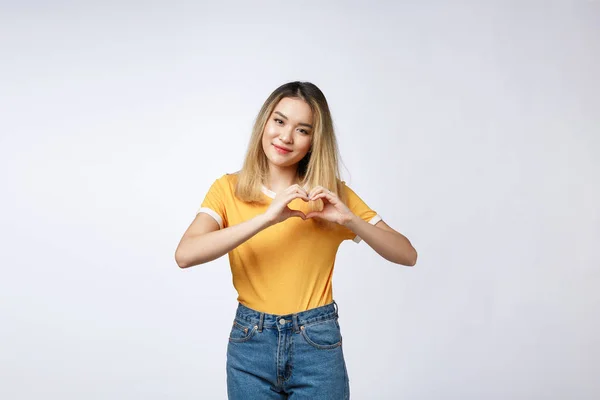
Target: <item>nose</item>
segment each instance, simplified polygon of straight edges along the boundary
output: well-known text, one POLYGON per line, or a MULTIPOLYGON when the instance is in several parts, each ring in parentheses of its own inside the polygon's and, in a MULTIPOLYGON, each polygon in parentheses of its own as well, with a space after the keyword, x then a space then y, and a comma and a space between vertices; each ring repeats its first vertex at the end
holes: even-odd
POLYGON ((290 131, 286 129, 282 129, 281 133, 279 135, 280 140, 285 143, 290 143, 291 136, 291 132, 290 131))

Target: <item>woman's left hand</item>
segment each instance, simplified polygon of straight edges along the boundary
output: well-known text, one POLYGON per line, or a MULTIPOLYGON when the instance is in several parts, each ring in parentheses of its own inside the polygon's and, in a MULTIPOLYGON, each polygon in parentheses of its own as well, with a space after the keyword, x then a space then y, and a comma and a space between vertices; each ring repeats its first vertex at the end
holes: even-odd
POLYGON ((353 215, 352 211, 338 198, 336 194, 321 186, 317 186, 309 192, 309 200, 314 201, 318 199, 322 199, 324 206, 322 211, 314 212, 309 212, 306 216, 307 218, 318 217, 333 222, 344 225, 350 221, 353 215))

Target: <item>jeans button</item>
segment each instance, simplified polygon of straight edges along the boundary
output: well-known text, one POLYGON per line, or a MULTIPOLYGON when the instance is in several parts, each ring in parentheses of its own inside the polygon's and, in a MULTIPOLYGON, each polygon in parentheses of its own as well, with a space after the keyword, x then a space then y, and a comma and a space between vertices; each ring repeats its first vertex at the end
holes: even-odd
POLYGON ((279 321, 280 324, 283 325, 285 324, 285 319, 281 318, 279 321))

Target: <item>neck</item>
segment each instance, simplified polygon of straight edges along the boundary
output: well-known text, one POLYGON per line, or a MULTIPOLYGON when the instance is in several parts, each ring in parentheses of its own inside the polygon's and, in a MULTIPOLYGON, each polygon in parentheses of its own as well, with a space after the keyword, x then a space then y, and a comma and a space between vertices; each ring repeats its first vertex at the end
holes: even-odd
POLYGON ((271 190, 278 193, 284 190, 290 186, 299 182, 297 175, 297 170, 296 166, 285 168, 270 165, 268 182, 264 184, 271 190))

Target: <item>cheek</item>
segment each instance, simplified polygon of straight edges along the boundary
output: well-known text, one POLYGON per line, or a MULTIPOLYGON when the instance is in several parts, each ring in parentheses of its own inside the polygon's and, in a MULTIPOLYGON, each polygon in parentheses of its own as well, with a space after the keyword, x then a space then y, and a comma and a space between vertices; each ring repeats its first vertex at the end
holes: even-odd
POLYGON ((264 130, 263 134, 263 138, 266 138, 270 139, 275 135, 275 131, 272 126, 268 125, 267 125, 264 130))
POLYGON ((308 152, 309 148, 310 149, 311 144, 310 137, 303 142, 303 146, 302 147, 304 152, 308 152))
POLYGON ((273 136, 273 132, 272 128, 268 125, 264 127, 263 134, 263 141, 266 141, 264 142, 271 140, 272 136, 273 136))

